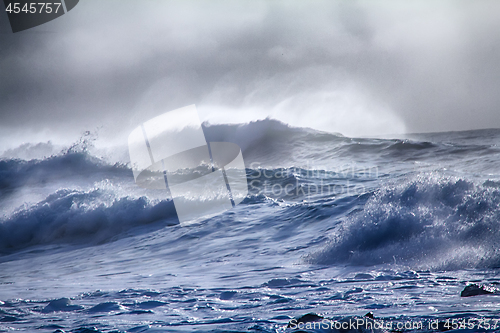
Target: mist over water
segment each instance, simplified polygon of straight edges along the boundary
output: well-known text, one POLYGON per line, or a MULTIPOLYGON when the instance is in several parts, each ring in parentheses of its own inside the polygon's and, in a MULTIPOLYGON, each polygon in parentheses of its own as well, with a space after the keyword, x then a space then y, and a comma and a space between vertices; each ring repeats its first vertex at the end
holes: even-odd
POLYGON ((0 51, 1 92, 5 98, 0 99, 1 149, 13 148, 27 142, 75 142, 82 132, 102 127, 101 138, 108 145, 124 142, 128 134, 137 124, 170 110, 193 104, 198 106, 202 120, 212 123, 241 123, 269 117, 292 125, 359 137, 500 127, 499 99, 496 89, 500 82, 497 61, 500 49, 499 23, 495 15, 499 6, 497 1, 457 1, 397 3, 390 1, 315 1, 306 4, 300 1, 204 2, 146 2, 139 5, 132 2, 88 0, 69 14, 23 33, 11 34, 3 15, 0 22, 2 47, 0 51))

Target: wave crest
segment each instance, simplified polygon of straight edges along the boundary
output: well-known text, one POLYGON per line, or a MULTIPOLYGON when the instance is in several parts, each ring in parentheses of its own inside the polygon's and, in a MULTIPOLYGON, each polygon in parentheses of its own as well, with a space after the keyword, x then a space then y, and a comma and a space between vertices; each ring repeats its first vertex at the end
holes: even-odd
POLYGON ((41 160, 28 160, 12 159, 0 160, 0 189, 2 193, 23 186, 28 185, 41 184, 67 178, 71 179, 82 178, 88 181, 94 179, 109 178, 125 176, 132 177, 132 173, 130 169, 124 165, 120 164, 109 165, 100 159, 92 156, 86 152, 68 152, 63 154, 54 156, 41 160))
POLYGON ((406 264, 423 268, 448 269, 457 269, 477 267, 498 267, 500 263, 500 213, 498 209, 500 202, 500 190, 489 182, 480 185, 461 179, 434 175, 428 178, 423 176, 400 185, 386 187, 377 192, 367 203, 362 211, 352 215, 338 227, 330 244, 320 252, 312 254, 307 258, 309 262, 328 265, 339 263, 347 263, 355 265, 372 265, 388 263, 406 264))
POLYGON ((169 200, 154 202, 145 197, 133 198, 128 197, 114 198, 112 194, 100 189, 95 189, 87 192, 67 189, 60 190, 33 206, 20 210, 0 223, 0 253, 7 253, 34 245, 38 245, 70 242, 75 243, 102 243, 113 239, 127 230, 160 221, 165 221, 171 225, 178 223, 173 203, 169 200))

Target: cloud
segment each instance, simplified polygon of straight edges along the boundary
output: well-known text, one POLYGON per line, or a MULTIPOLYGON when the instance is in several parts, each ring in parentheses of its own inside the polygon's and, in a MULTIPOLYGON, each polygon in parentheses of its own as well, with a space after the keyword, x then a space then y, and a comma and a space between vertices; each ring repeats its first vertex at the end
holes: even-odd
POLYGON ((56 133, 70 137, 103 124, 110 138, 116 138, 141 122, 166 111, 194 103, 198 105, 202 118, 214 122, 236 122, 263 118, 269 116, 297 125, 356 136, 406 132, 440 131, 500 127, 499 97, 500 75, 500 24, 495 16, 500 7, 497 1, 396 2, 392 1, 210 1, 112 1, 86 0, 65 16, 41 26, 18 34, 9 34, 4 16, 0 25, 0 127, 15 133, 56 133))

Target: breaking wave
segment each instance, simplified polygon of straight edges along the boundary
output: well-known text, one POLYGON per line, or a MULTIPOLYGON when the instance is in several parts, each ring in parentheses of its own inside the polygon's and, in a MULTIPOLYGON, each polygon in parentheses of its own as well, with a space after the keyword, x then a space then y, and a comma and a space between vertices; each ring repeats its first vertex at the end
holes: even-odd
POLYGON ((307 260, 314 263, 327 265, 347 263, 354 265, 373 265, 387 263, 406 264, 424 268, 459 269, 477 267, 500 267, 500 188, 498 183, 488 182, 478 185, 470 181, 458 178, 446 177, 434 174, 429 176, 422 175, 413 180, 397 185, 384 187, 374 194, 361 211, 353 214, 337 227, 331 242, 326 248, 309 256, 307 260))

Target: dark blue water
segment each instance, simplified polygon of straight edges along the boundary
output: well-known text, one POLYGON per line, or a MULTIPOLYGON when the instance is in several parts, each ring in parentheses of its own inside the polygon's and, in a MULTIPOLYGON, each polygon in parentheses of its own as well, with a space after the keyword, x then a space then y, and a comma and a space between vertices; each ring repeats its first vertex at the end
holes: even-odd
POLYGON ((486 284, 494 289, 499 284, 500 250, 500 130, 411 135, 397 139, 360 139, 290 127, 271 119, 244 125, 207 125, 204 129, 208 141, 231 141, 241 146, 246 164, 249 194, 242 203, 226 213, 189 226, 180 227, 172 203, 164 192, 137 188, 126 160, 117 161, 90 148, 84 141, 58 151, 48 143, 27 145, 5 152, 0 163, 0 331, 129 332, 198 331, 278 332, 294 331, 286 326, 290 320, 312 312, 333 320, 345 320, 372 312, 377 320, 389 322, 423 322, 425 332, 429 321, 457 318, 494 320, 500 318, 499 295, 460 296, 460 292, 470 283, 486 284))

